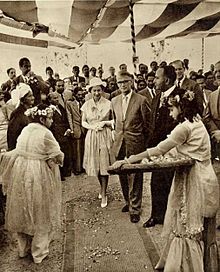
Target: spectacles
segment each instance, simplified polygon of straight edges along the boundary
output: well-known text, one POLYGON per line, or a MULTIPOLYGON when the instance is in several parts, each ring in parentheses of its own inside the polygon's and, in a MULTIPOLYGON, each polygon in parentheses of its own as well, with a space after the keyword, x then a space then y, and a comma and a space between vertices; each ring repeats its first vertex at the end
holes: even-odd
POLYGON ((120 84, 127 83, 131 81, 132 80, 125 80, 123 81, 119 81, 116 83, 120 84))

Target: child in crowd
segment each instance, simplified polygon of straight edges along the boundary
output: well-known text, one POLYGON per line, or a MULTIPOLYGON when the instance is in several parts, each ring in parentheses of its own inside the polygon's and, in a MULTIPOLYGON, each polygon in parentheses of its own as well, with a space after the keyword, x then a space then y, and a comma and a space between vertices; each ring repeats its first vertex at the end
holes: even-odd
POLYGON ((124 160, 115 162, 113 166, 117 168, 126 163, 134 163, 140 161, 145 158, 149 159, 153 156, 157 156, 162 155, 168 152, 176 152, 181 155, 189 157, 195 160, 195 164, 191 167, 187 168, 182 168, 176 171, 169 197, 167 210, 164 223, 163 234, 168 239, 161 257, 155 269, 164 269, 165 272, 196 271, 204 271, 203 258, 203 243, 202 239, 203 223, 204 217, 214 217, 218 208, 218 182, 210 160, 210 141, 209 136, 204 125, 200 119, 195 101, 193 92, 176 88, 170 95, 166 101, 170 109, 170 115, 179 122, 179 123, 167 138, 155 147, 147 149, 146 151, 139 154, 130 156, 124 160))

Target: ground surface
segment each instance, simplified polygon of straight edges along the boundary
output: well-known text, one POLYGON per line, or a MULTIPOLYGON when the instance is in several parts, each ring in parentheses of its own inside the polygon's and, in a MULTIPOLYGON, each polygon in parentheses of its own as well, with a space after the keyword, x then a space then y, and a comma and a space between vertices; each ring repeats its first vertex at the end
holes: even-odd
MULTIPOLYGON (((121 272, 146 271, 151 272, 157 261, 164 242, 160 234, 162 230, 162 226, 158 225, 150 229, 144 229, 142 226, 143 222, 147 219, 150 213, 150 182, 149 175, 145 174, 143 202, 143 209, 141 219, 138 224, 134 224, 130 223, 128 214, 121 213, 121 209, 124 205, 117 176, 111 176, 108 189, 108 206, 102 210, 98 197, 99 187, 97 180, 93 178, 89 178, 85 175, 69 177, 62 185, 63 191, 63 207, 62 214, 63 222, 61 231, 57 233, 56 238, 51 244, 49 256, 40 264, 34 264, 30 257, 22 259, 18 258, 14 245, 9 243, 9 239, 0 228, 0 272, 27 272, 31 271, 54 272, 82 272, 86 271, 101 272, 121 272)), ((220 231, 217 231, 217 238, 220 246, 220 231)), ((220 218, 218 215, 218 223, 220 223, 220 218)))

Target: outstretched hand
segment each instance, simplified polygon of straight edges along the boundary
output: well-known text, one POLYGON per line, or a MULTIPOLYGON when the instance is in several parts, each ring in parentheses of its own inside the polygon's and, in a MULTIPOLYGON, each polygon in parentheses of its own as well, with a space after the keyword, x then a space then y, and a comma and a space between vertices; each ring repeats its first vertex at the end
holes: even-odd
POLYGON ((127 163, 125 160, 120 160, 115 162, 114 162, 112 166, 113 169, 117 169, 121 167, 123 165, 127 163))

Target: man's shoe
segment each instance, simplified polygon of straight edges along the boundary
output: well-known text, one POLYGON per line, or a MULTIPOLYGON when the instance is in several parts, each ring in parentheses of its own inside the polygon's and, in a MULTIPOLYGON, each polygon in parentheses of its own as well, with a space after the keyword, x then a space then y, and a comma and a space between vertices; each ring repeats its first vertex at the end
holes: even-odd
POLYGON ((125 205, 122 209, 121 211, 124 213, 127 212, 129 212, 129 206, 127 205, 125 205))
POLYGON ((162 224, 162 222, 161 222, 155 218, 152 218, 152 217, 146 221, 143 225, 144 228, 148 228, 153 227, 157 224, 162 224))
POLYGON ((133 223, 138 223, 140 219, 140 215, 136 214, 131 214, 130 217, 130 221, 133 223))

